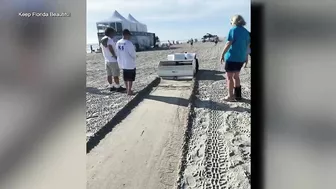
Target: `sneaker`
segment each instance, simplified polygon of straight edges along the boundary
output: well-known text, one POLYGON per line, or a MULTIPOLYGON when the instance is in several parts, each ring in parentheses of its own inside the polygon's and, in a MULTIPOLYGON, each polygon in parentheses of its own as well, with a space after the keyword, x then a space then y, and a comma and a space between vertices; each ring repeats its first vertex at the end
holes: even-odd
POLYGON ((232 96, 229 96, 229 95, 225 97, 224 100, 225 101, 229 102, 233 102, 237 100, 232 96))
POLYGON ((116 91, 116 88, 115 87, 112 87, 109 89, 112 93, 112 91, 116 91))
POLYGON ((126 88, 122 87, 118 87, 120 88, 116 88, 117 93, 118 92, 121 92, 126 91, 126 88))

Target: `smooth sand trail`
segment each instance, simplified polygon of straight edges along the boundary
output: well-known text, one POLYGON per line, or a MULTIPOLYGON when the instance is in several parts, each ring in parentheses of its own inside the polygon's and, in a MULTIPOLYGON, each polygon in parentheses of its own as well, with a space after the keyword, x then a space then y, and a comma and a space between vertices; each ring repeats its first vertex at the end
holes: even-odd
POLYGON ((114 128, 112 132, 107 135, 87 156, 87 188, 92 189, 148 189, 155 188, 159 189, 172 188, 176 187, 185 132, 188 113, 188 103, 191 92, 191 81, 188 82, 162 81, 160 85, 139 104, 131 113, 127 118, 114 128))
MULTIPOLYGON (((122 109, 135 97, 130 97, 124 93, 110 92, 108 89, 108 83, 106 80, 106 73, 104 59, 101 53, 93 53, 91 54, 87 54, 86 68, 87 72, 86 81, 86 116, 87 114, 86 125, 87 141, 97 133, 101 129, 122 109)), ((195 43, 192 48, 189 44, 182 44, 173 46, 172 49, 137 52, 136 65, 137 69, 136 80, 133 87, 135 92, 141 91, 151 83, 157 76, 157 68, 159 61, 166 60, 168 54, 186 52, 197 53, 199 60, 201 69, 210 69, 218 68, 219 55, 221 54, 225 43, 219 43, 215 47, 213 43, 195 43)), ((125 86, 122 80, 121 78, 121 85, 125 86)))

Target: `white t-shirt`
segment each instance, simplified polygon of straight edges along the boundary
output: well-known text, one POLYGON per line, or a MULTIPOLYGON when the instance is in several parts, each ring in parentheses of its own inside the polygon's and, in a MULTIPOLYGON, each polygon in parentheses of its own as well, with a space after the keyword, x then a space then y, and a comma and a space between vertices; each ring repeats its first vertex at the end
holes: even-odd
POLYGON ((132 42, 128 40, 124 39, 120 39, 116 44, 117 54, 117 58, 119 66, 123 69, 134 69, 136 68, 135 61, 136 57, 136 53, 135 48, 132 42))
POLYGON ((116 57, 113 57, 112 53, 110 51, 108 46, 111 45, 115 53, 116 53, 116 45, 113 40, 113 39, 109 38, 111 37, 104 36, 102 39, 108 38, 107 45, 107 47, 105 47, 102 43, 101 46, 102 51, 105 61, 105 63, 112 62, 116 63, 117 61, 116 57))

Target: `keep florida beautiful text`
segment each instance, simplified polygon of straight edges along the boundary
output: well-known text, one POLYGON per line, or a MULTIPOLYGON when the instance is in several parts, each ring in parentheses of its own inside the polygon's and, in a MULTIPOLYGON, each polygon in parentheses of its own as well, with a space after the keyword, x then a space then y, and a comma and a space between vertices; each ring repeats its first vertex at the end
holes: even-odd
POLYGON ((51 12, 19 12, 18 15, 22 17, 29 17, 27 18, 32 17, 70 17, 71 15, 70 13, 62 12, 63 13, 51 12))

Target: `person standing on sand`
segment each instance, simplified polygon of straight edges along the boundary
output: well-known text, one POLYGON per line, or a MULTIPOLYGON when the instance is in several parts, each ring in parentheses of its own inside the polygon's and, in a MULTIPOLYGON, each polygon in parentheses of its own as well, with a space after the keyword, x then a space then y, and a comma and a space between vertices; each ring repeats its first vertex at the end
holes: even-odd
POLYGON ((91 44, 90 47, 91 53, 93 53, 94 52, 93 47, 91 44))
POLYGON ((231 25, 234 26, 230 29, 224 49, 220 59, 221 64, 225 64, 225 69, 227 78, 228 94, 225 98, 226 101, 240 100, 242 99, 241 92, 240 79, 239 75, 242 67, 246 61, 246 57, 248 49, 250 42, 250 36, 249 31, 243 27, 247 24, 241 15, 236 15, 231 18, 231 25))
POLYGON ((216 46, 218 42, 218 38, 216 36, 214 43, 215 43, 215 47, 216 46))
POLYGON ((112 28, 106 28, 105 32, 105 36, 101 39, 101 47, 102 51, 105 61, 105 68, 107 72, 107 78, 108 82, 110 85, 110 91, 114 91, 121 92, 126 90, 126 89, 120 86, 119 75, 120 77, 120 69, 117 62, 117 57, 115 49, 115 44, 113 40, 113 38, 115 34, 115 30, 112 28), (115 84, 113 85, 112 77, 113 77, 115 84))
POLYGON ((133 43, 130 41, 131 35, 130 31, 128 29, 124 29, 122 35, 123 33, 123 38, 118 41, 116 45, 117 53, 118 58, 117 59, 120 66, 123 70, 123 75, 126 86, 127 94, 129 95, 133 95, 132 87, 134 80, 135 82, 136 70, 136 66, 135 62, 136 56, 136 52, 133 43))

